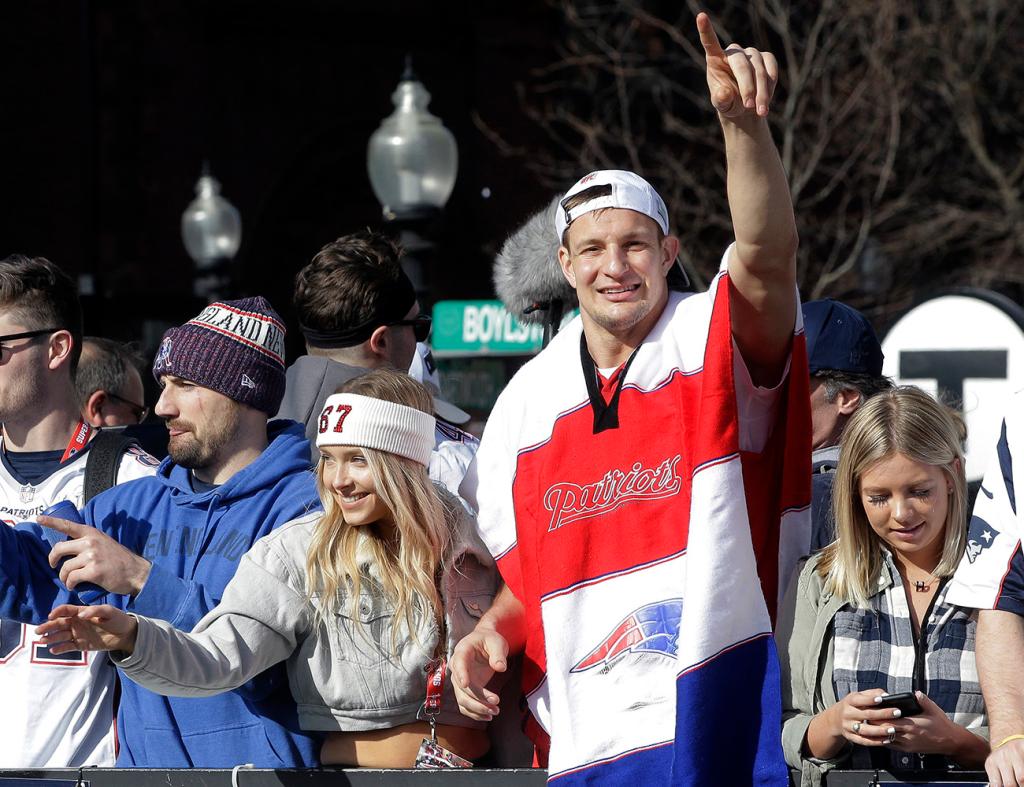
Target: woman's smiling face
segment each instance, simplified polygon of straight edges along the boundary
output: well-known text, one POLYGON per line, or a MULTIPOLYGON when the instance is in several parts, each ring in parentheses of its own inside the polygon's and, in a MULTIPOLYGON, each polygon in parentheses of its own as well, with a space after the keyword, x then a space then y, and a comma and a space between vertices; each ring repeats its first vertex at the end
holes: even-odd
POLYGON ((393 520, 391 511, 377 493, 374 477, 366 457, 365 449, 352 446, 321 446, 323 483, 332 490, 335 500, 341 509, 346 523, 355 526, 371 525, 378 522, 389 523, 393 520))

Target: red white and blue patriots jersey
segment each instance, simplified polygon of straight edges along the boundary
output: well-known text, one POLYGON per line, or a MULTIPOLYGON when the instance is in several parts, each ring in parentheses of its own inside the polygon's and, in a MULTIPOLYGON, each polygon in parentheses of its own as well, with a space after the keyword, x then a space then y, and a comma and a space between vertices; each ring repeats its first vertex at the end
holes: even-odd
MULTIPOLYGON (((113 766, 115 761, 114 698, 116 672, 105 653, 76 652, 54 656, 34 633, 35 626, 0 618, 0 691, 4 704, 0 719, 0 768, 33 767, 73 767, 89 765, 113 766)), ((0 516, 9 527, 23 521, 33 521, 45 508, 67 499, 82 509, 87 449, 61 464, 50 476, 35 485, 20 483, 0 461, 0 516)), ((157 461, 134 446, 122 455, 116 478, 119 483, 155 474, 157 461)))
POLYGON ((946 602, 961 606, 1008 611, 1024 616, 1024 554, 1020 545, 1024 534, 1024 392, 1019 392, 1012 397, 995 446, 988 463, 969 524, 966 549, 946 595, 946 602))
POLYGON ((549 775, 560 784, 593 783, 730 784, 788 784, 780 743, 781 701, 771 618, 783 581, 809 542, 810 437, 806 361, 799 321, 788 376, 780 391, 775 425, 760 453, 741 452, 726 274, 721 272, 706 295, 670 295, 665 311, 628 366, 618 400, 618 427, 598 431, 581 360, 581 321, 577 318, 514 377, 492 410, 478 455, 480 528, 508 586, 526 606, 528 627, 523 684, 534 718, 550 736, 549 775))

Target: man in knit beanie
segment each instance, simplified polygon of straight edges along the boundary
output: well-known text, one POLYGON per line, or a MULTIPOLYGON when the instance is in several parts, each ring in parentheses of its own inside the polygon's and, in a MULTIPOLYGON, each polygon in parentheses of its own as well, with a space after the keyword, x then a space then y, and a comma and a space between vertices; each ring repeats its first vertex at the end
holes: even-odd
POLYGON ((199 385, 212 389, 237 402, 269 414, 276 413, 283 395, 285 384, 284 343, 286 330, 279 316, 264 298, 257 296, 234 301, 212 303, 185 325, 169 329, 164 336, 154 363, 153 372, 158 382, 167 374, 186 378, 199 385))
POLYGON ((234 301, 212 303, 186 324, 166 331, 154 361, 153 374, 164 390, 156 407, 156 413, 167 420, 169 432, 168 450, 174 461, 192 469, 195 479, 217 483, 215 472, 210 479, 204 478, 209 467, 222 459, 220 454, 226 446, 231 457, 244 445, 249 452, 265 447, 266 437, 259 425, 279 409, 285 386, 284 341, 285 326, 268 302, 260 296, 234 301), (211 416, 202 427, 197 424, 192 409, 197 406, 211 416))
MULTIPOLYGON (((165 333, 152 369, 163 390, 154 411, 167 423, 169 456, 153 476, 97 496, 81 511, 84 524, 48 517, 18 527, 0 546, 0 616, 16 610, 40 624, 57 603, 81 603, 84 582, 99 587, 86 597, 89 603, 108 603, 128 611, 167 620, 187 631, 217 604, 240 559, 258 538, 319 505, 314 480, 308 469, 309 448, 300 423, 267 420, 279 407, 285 384, 284 325, 266 299, 257 297, 212 303, 190 321, 165 333), (40 545, 41 524, 68 536, 51 550, 40 545)), ((125 680, 117 722, 120 767, 230 767, 247 761, 265 769, 315 766, 320 742, 299 730, 294 702, 288 693, 282 664, 234 692, 207 698, 163 698, 125 680)))

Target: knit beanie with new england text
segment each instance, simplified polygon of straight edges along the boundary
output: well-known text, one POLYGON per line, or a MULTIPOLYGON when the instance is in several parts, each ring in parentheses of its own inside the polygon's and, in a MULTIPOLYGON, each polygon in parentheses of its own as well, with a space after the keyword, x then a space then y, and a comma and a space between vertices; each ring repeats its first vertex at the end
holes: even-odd
POLYGON ((277 412, 285 390, 285 326, 266 298, 257 296, 237 300, 212 302, 197 316, 182 326, 169 329, 164 335, 153 364, 153 374, 159 383, 163 375, 172 375, 218 392, 236 401, 271 415, 277 412))

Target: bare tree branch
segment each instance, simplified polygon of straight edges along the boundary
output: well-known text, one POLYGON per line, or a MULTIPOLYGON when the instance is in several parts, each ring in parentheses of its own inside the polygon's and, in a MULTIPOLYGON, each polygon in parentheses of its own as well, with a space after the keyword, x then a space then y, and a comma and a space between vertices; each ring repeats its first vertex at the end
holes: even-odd
MULTIPOLYGON (((1016 53, 1024 36, 1024 7, 1015 0, 881 0, 869 4, 822 0, 721 0, 714 21, 723 38, 777 53, 782 77, 772 111, 773 128, 790 182, 801 234, 798 270, 805 297, 838 296, 883 318, 908 304, 921 284, 1020 285, 1024 280, 1024 203, 1024 113, 1020 112, 1020 87, 1024 82, 1024 60, 1016 53)), ((731 235, 720 130, 708 98, 703 56, 693 22, 699 3, 689 0, 677 18, 665 14, 670 5, 656 0, 549 0, 561 13, 565 29, 559 60, 531 73, 520 92, 523 109, 551 143, 546 150, 525 150, 477 117, 476 125, 503 154, 517 160, 552 190, 562 189, 587 170, 600 167, 632 168, 649 178, 665 196, 683 246, 681 258, 693 281, 708 282, 731 235)))

